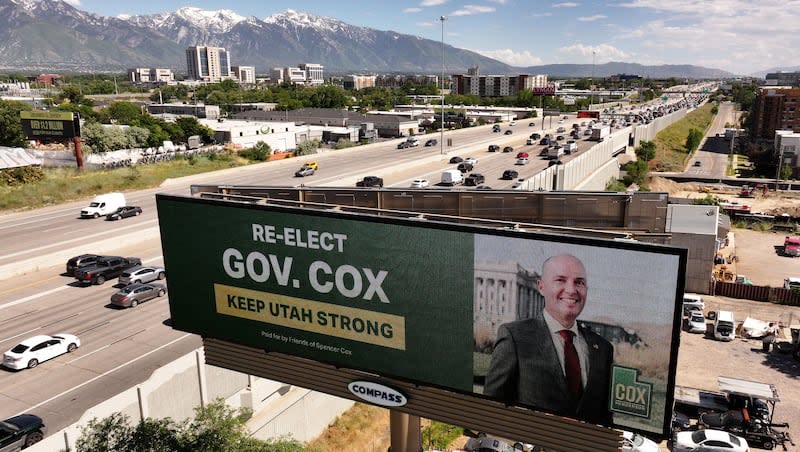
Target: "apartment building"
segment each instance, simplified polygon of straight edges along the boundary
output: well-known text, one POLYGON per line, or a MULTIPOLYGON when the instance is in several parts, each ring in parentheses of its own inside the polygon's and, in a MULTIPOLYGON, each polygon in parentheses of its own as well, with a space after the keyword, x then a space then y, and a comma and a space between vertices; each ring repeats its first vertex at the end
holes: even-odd
POLYGON ((800 143, 800 134, 791 130, 779 130, 775 132, 774 145, 774 149, 782 166, 788 166, 792 171, 791 177, 796 178, 800 172, 800 143))
POLYGON ((296 67, 285 67, 273 68, 270 73, 270 80, 272 84, 279 84, 286 83, 299 84, 313 86, 317 86, 322 85, 324 81, 323 72, 323 66, 319 64, 309 63, 304 63, 296 67))
POLYGON ((778 72, 774 73, 770 73, 766 74, 765 79, 765 85, 770 86, 800 86, 800 72, 778 72))
POLYGON ((507 75, 479 75, 477 66, 469 69, 467 74, 457 74, 453 75, 453 84, 452 88, 456 94, 468 95, 472 95, 480 97, 492 97, 515 96, 520 92, 524 90, 532 90, 547 87, 547 76, 543 74, 534 75, 526 74, 515 75, 511 76, 507 75))
POLYGON ((778 130, 790 130, 794 132, 800 132, 800 112, 798 108, 800 104, 800 88, 775 88, 765 87, 758 90, 756 97, 753 111, 754 117, 754 127, 752 133, 753 138, 769 140, 773 140, 778 130))
POLYGON ((127 70, 129 81, 133 83, 168 83, 175 80, 173 70, 166 68, 132 68, 127 70))
POLYGON ((256 84, 255 70, 255 66, 232 66, 231 69, 234 78, 243 84, 256 84))
POLYGON ((230 63, 230 54, 225 48, 204 46, 193 46, 186 49, 188 79, 209 82, 218 82, 233 78, 230 63))
POLYGON ((439 76, 435 75, 419 75, 397 74, 376 75, 375 86, 379 87, 392 88, 402 87, 409 83, 416 85, 432 85, 439 86, 439 76))
POLYGON ((376 75, 346 75, 342 81, 342 85, 344 89, 353 90, 358 90, 377 86, 376 85, 376 75))

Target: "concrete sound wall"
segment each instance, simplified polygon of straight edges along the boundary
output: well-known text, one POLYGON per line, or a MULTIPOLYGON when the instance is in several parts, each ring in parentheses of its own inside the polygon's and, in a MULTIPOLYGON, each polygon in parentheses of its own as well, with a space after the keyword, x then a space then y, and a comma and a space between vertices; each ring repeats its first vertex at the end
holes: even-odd
POLYGON ((248 430, 259 439, 290 437, 304 443, 320 435, 330 422, 353 405, 352 401, 213 366, 206 365, 202 347, 154 371, 148 380, 105 401, 85 412, 77 422, 57 432, 51 432, 47 438, 26 450, 32 452, 49 452, 59 450, 74 450, 75 444, 81 433, 81 428, 94 418, 101 419, 117 412, 127 415, 133 425, 146 417, 157 419, 169 417, 179 422, 194 416, 194 408, 220 398, 224 399, 226 404, 234 408, 246 407, 253 409, 253 415, 247 422, 248 430))

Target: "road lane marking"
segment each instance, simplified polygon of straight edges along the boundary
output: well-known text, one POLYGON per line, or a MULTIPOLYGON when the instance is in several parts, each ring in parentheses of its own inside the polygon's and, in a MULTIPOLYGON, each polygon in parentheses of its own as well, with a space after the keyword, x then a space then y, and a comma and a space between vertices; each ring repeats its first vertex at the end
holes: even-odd
POLYGON ((66 362, 66 364, 70 364, 74 362, 84 358, 90 356, 107 348, 111 346, 126 340, 143 332, 147 329, 143 329, 132 334, 105 345, 93 351, 77 357, 71 360, 66 362))
POLYGON ((26 335, 34 331, 41 329, 41 327, 37 327, 32 329, 7 338, 0 339, 0 342, 4 342, 21 336, 26 335))
POLYGON ((177 342, 194 334, 187 333, 182 336, 161 346, 120 365, 82 383, 66 390, 24 410, 14 415, 15 416, 30 412, 54 400, 78 389, 129 365, 177 342))
POLYGON ((67 289, 71 287, 66 285, 58 287, 26 297, 1 305, 0 306, 0 310, 15 306, 21 304, 58 292, 59 292, 67 289))

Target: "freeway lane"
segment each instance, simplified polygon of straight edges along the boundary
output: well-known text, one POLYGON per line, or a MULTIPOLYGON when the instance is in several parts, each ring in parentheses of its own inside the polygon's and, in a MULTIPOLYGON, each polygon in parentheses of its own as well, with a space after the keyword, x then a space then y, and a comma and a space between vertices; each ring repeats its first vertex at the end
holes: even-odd
MULTIPOLYGON (((83 344, 76 351, 42 363, 36 368, 17 371, 0 368, 0 419, 24 412, 32 412, 43 417, 52 433, 76 421, 89 408, 145 380, 153 371, 200 346, 200 338, 172 329, 166 322, 169 317, 167 297, 152 300, 133 309, 121 310, 108 307, 110 295, 117 290, 114 286, 116 279, 101 286, 79 286, 73 278, 61 275, 62 264, 0 283, 0 350, 6 351, 24 339, 37 334, 72 333, 78 335, 83 344)), ((152 239, 139 244, 138 252, 146 263, 161 264, 160 242, 152 239)), ((138 250, 128 248, 119 250, 130 254, 138 250)))

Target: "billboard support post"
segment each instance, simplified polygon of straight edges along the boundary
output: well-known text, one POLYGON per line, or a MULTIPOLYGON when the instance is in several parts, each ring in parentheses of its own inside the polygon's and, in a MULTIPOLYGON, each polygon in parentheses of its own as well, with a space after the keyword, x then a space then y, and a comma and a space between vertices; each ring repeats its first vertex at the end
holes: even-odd
POLYGON ((73 139, 75 147, 75 153, 76 163, 79 171, 82 171, 84 166, 83 163, 83 157, 81 147, 81 141, 80 136, 75 136, 73 139))
POLYGON ((418 452, 423 449, 420 439, 420 417, 394 410, 390 410, 390 436, 391 442, 389 451, 394 452, 418 452))

